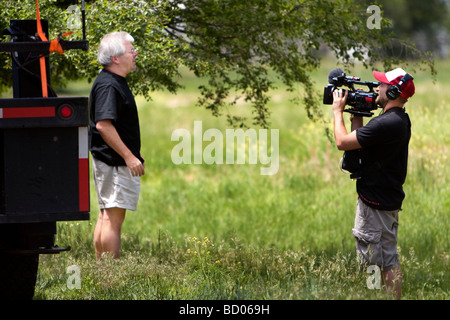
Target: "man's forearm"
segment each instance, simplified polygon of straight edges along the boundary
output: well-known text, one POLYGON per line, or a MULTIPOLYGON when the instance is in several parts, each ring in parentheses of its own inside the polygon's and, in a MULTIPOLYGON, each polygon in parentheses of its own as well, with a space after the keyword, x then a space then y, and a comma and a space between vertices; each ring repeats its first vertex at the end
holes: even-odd
POLYGON ((354 116, 351 122, 351 131, 353 131, 357 129, 362 127, 363 125, 363 117, 359 116, 354 116))
MULTIPOLYGON (((343 114, 347 97, 348 91, 345 91, 345 94, 343 96, 341 90, 335 90, 333 93, 333 101, 334 127, 334 132, 336 144, 339 150, 351 150, 361 148, 356 136, 356 131, 352 131, 349 135, 344 123, 343 114)), ((360 120, 362 125, 362 118, 361 120, 360 120)))
POLYGON ((141 176, 145 174, 145 169, 144 165, 129 149, 123 142, 113 124, 108 120, 107 120, 97 122, 96 127, 100 133, 105 142, 115 151, 123 158, 127 166, 130 170, 133 176, 141 176))
POLYGON ((339 150, 342 150, 343 144, 343 139, 347 134, 347 130, 346 130, 343 118, 343 113, 341 112, 334 112, 334 131, 335 141, 337 146, 339 150))
MULTIPOLYGON (((348 134, 344 121, 342 112, 334 112, 334 129, 335 141, 338 149, 343 151, 347 150, 351 150, 361 148, 361 147, 356 137, 356 131, 352 131, 352 132, 348 134)), ((362 124, 362 118, 361 121, 355 123, 355 127, 360 124, 362 124)), ((353 125, 352 128, 353 130, 353 125)))

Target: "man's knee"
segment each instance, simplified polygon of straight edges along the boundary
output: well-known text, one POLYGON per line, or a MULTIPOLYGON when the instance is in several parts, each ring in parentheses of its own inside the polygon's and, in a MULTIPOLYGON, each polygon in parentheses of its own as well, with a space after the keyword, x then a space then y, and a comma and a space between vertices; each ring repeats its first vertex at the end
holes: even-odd
POLYGON ((120 228, 125 218, 125 216, 126 210, 121 208, 107 208, 109 209, 104 209, 103 219, 103 223, 109 223, 111 226, 120 228))

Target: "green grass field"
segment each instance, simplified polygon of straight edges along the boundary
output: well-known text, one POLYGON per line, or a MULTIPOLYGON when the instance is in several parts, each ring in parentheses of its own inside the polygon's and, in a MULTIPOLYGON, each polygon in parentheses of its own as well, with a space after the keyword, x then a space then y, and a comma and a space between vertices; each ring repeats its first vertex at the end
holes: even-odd
MULTIPOLYGON (((92 237, 98 211, 95 192, 91 180, 91 221, 58 222, 57 245, 72 247, 72 251, 58 255, 41 256, 35 299, 284 299, 391 299, 381 290, 367 289, 368 273, 360 272, 355 260, 355 246, 352 232, 356 201, 355 182, 339 170, 341 154, 325 135, 325 128, 332 128, 331 106, 321 106, 325 122, 313 122, 307 119, 303 106, 292 102, 301 92, 286 93, 281 86, 273 92, 270 104, 272 129, 279 129, 279 172, 275 175, 260 175, 261 163, 240 165, 172 164, 171 149, 179 142, 171 141, 172 132, 182 127, 193 133, 193 122, 202 120, 203 130, 215 128, 225 132, 227 125, 225 117, 215 118, 207 111, 196 106, 198 80, 184 72, 186 88, 175 95, 156 91, 151 102, 138 97, 143 146, 142 153, 146 161, 146 174, 143 179, 138 212, 128 212, 123 228, 122 257, 118 262, 107 258, 100 263, 95 260, 92 237), (69 288, 72 274, 66 268, 73 265, 79 269, 80 288, 69 288)), ((405 186, 406 198, 400 215, 399 238, 400 259, 403 270, 403 299, 449 299, 449 251, 450 173, 449 168, 450 124, 450 61, 437 61, 438 79, 434 84, 428 72, 415 71, 416 94, 406 106, 413 124, 408 175, 405 186)), ((313 77, 320 93, 326 83, 328 71, 339 66, 326 60, 313 77)), ((75 83, 64 94, 89 95, 90 84, 75 83)), ((366 80, 374 80, 369 70, 356 66, 352 73, 366 80)), ((248 104, 239 103, 225 112, 234 113, 236 109, 248 114, 248 104)))

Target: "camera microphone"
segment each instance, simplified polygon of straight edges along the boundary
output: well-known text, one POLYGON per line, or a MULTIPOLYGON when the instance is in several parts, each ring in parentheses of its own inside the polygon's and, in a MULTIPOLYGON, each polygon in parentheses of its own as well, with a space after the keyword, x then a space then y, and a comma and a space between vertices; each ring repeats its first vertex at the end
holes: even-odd
POLYGON ((328 75, 328 82, 331 84, 339 85, 339 78, 344 78, 346 75, 344 71, 342 69, 338 68, 330 71, 328 75))
POLYGON ((328 75, 328 82, 333 85, 338 86, 342 86, 342 85, 351 83, 351 82, 355 83, 360 80, 360 78, 352 76, 346 76, 345 72, 342 69, 338 68, 330 71, 328 75))

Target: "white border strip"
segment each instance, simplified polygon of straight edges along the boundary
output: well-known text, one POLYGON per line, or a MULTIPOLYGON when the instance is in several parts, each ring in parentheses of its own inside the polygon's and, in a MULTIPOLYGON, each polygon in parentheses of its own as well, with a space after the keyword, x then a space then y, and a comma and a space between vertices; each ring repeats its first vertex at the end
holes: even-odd
POLYGON ((78 147, 79 159, 87 159, 89 158, 88 141, 88 127, 79 127, 78 130, 78 135, 79 145, 78 147))

